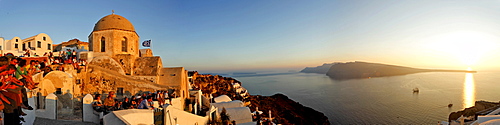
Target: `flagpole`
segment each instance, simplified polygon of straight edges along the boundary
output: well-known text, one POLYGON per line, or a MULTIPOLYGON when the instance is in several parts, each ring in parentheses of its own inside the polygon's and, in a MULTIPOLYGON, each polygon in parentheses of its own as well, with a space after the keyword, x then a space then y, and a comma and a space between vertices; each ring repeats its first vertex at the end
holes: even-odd
POLYGON ((152 44, 152 39, 148 40, 150 41, 150 46, 152 54, 152 56, 154 56, 152 44))

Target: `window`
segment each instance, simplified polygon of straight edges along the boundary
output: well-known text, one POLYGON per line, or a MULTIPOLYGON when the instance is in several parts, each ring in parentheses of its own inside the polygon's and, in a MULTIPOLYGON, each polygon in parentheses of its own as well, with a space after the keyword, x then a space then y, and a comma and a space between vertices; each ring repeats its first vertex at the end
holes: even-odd
POLYGON ((46 41, 46 37, 44 35, 43 40, 46 41))
POLYGON ((101 52, 105 52, 106 48, 105 47, 105 37, 102 37, 101 40, 101 52))
POLYGON ((51 50, 51 44, 50 43, 46 45, 49 47, 46 49, 51 50))
POLYGON ((127 39, 128 38, 124 37, 122 39, 121 45, 122 43, 122 52, 127 52, 127 39))
POLYGON ((17 43, 19 39, 16 39, 16 41, 17 43))
POLYGON ((23 48, 22 46, 23 51, 26 50, 26 45, 27 44, 23 43, 23 48))
POLYGON ((119 87, 118 89, 117 87, 117 95, 122 96, 123 96, 123 92, 124 88, 119 87))
POLYGON ((39 41, 37 41, 37 47, 40 48, 41 48, 41 42, 39 41))
POLYGON ((56 90, 55 94, 62 94, 62 92, 61 88, 56 88, 56 90))
POLYGON ((2 50, 2 46, 0 46, 0 50, 2 50))
POLYGON ((16 44, 18 43, 14 44, 14 47, 17 49, 18 48, 18 44, 16 44))
POLYGON ((170 76, 176 76, 176 74, 170 74, 170 76))
POLYGON ((31 48, 31 42, 28 42, 28 48, 31 48))

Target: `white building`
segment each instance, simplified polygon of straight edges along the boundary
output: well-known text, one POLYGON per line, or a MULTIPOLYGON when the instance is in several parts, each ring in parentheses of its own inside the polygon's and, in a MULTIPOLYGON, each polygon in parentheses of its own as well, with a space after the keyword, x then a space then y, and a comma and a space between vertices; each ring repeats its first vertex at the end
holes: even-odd
POLYGON ((8 53, 12 53, 15 56, 23 56, 27 49, 30 53, 31 58, 35 55, 37 55, 41 56, 45 53, 51 52, 53 48, 52 47, 53 42, 49 36, 45 33, 41 33, 24 39, 22 39, 19 37, 13 37, 13 38, 9 40, 5 40, 4 38, 0 38, 0 46, 1 54, 4 55, 8 53))

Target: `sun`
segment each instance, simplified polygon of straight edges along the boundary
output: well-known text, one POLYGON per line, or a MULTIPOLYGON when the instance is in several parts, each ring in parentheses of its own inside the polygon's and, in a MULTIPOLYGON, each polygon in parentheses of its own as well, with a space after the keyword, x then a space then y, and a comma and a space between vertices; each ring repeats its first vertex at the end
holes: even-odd
POLYGON ((469 66, 473 66, 477 64, 481 59, 484 55, 493 50, 495 46, 495 40, 494 36, 485 33, 473 31, 456 31, 435 36, 430 44, 430 47, 437 51, 442 53, 448 56, 447 58, 453 58, 453 60, 459 61, 464 65, 469 66))

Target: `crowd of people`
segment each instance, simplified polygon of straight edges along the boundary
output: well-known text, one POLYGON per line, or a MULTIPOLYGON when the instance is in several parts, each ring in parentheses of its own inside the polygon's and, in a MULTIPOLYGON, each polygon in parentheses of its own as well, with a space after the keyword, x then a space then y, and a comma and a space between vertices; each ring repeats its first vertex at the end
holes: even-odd
POLYGON ((4 124, 11 125, 22 124, 21 120, 24 121, 23 116, 27 115, 21 109, 34 110, 28 103, 27 93, 27 89, 30 90, 35 89, 38 83, 34 83, 32 79, 32 75, 42 71, 40 70, 47 67, 44 65, 37 64, 36 61, 31 61, 28 63, 25 59, 15 57, 9 58, 3 55, 0 59, 0 108, 4 115, 4 124))
POLYGON ((71 64, 75 69, 79 69, 85 67, 85 60, 77 60, 77 52, 73 50, 67 49, 68 50, 59 52, 59 56, 55 56, 52 52, 45 53, 42 57, 48 57, 42 61, 39 59, 24 59, 20 57, 39 57, 36 53, 32 53, 28 50, 25 50, 25 54, 18 57, 14 56, 0 56, 0 110, 4 115, 3 119, 0 114, 0 121, 3 120, 5 124, 9 125, 22 124, 24 120, 23 116, 28 115, 21 109, 32 110, 34 109, 28 104, 27 95, 27 91, 35 89, 38 83, 34 83, 31 76, 44 71, 44 76, 52 70, 51 65, 61 65, 54 69, 57 70, 64 71, 64 66, 61 64, 71 64))
POLYGON ((146 93, 139 94, 130 97, 126 96, 120 99, 117 99, 114 91, 109 92, 105 99, 102 99, 101 94, 97 94, 94 96, 94 100, 92 103, 93 109, 97 112, 104 112, 104 114, 106 114, 110 112, 118 110, 131 109, 155 109, 154 106, 155 108, 153 101, 158 101, 158 107, 162 107, 167 101, 165 100, 170 100, 177 97, 174 90, 169 95, 169 91, 157 91, 153 93, 148 92, 146 93))
MULTIPOLYGON (((79 59, 77 55, 78 53, 74 50, 68 49, 57 52, 46 52, 42 55, 44 56, 35 55, 37 54, 35 52, 33 56, 29 50, 25 50, 25 53, 21 56, 19 57, 47 57, 47 60, 44 60, 43 64, 44 63, 47 65, 54 65, 61 64, 59 65, 66 64, 70 64, 72 65, 74 69, 81 69, 85 68, 86 63, 87 63, 85 59, 79 59)), ((54 70, 57 70, 64 71, 64 69, 63 67, 59 67, 54 70)), ((7 55, 9 54, 4 54, 7 55)))

